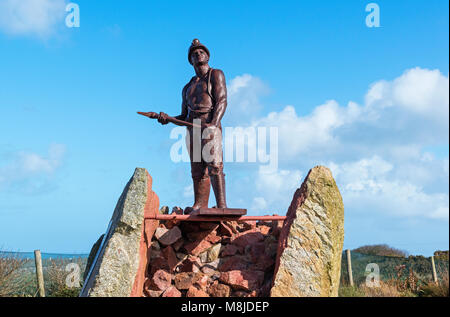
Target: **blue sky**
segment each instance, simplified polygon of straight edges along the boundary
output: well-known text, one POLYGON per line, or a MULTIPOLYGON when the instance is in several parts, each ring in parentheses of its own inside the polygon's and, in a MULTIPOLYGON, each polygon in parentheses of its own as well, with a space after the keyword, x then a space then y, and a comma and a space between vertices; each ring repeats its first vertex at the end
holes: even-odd
POLYGON ((331 168, 343 196, 345 207, 345 248, 354 248, 365 244, 386 243, 414 254, 431 255, 434 250, 449 248, 448 197, 449 149, 448 92, 449 30, 448 3, 444 1, 376 1, 380 8, 380 28, 368 28, 365 23, 367 1, 226 1, 204 2, 118 1, 73 1, 80 6, 80 28, 68 28, 64 25, 66 0, 16 1, 0 0, 0 219, 0 246, 7 250, 59 252, 87 252, 106 227, 120 193, 136 167, 146 167, 154 179, 154 188, 163 205, 183 207, 192 203, 189 164, 171 162, 169 153, 174 141, 168 137, 173 127, 161 125, 136 115, 136 111, 163 111, 175 116, 180 111, 181 89, 194 73, 187 61, 187 50, 193 38, 199 38, 211 51, 211 66, 224 70, 229 90, 229 107, 222 124, 230 126, 279 126, 279 169, 270 175, 262 175, 256 163, 231 163, 225 166, 229 206, 249 208, 249 214, 285 214, 293 195, 310 168, 321 163, 331 168))

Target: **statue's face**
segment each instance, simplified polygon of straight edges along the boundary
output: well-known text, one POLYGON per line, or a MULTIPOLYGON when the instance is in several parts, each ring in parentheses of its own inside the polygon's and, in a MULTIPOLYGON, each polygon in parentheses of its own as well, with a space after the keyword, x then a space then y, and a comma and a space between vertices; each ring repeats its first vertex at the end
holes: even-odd
POLYGON ((207 55, 206 51, 201 48, 198 48, 193 51, 191 55, 191 60, 193 64, 194 65, 198 65, 207 64, 209 60, 208 53, 207 55))

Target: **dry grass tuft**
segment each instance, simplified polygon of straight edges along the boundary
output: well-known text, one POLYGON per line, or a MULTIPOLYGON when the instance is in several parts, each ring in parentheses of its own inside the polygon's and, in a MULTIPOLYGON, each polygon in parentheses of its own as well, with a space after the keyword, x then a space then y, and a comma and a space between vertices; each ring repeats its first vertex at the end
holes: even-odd
MULTIPOLYGON (((50 296, 58 297, 77 296, 80 290, 81 284, 81 279, 80 281, 80 285, 76 286, 78 287, 68 288, 66 280, 68 277, 69 272, 66 271, 66 267, 69 261, 60 258, 49 260, 45 274, 46 288, 46 292, 50 296)), ((83 263, 81 258, 71 260, 71 263, 76 263, 81 268, 83 267, 83 263)))
POLYGON ((27 278, 28 275, 25 271, 24 265, 28 263, 29 259, 22 258, 17 254, 11 254, 0 254, 0 297, 8 297, 22 295, 27 292, 25 290, 34 282, 27 278))
POLYGON ((402 296, 395 285, 393 283, 380 281, 379 283, 379 287, 369 287, 365 285, 363 285, 360 287, 362 291, 365 295, 365 297, 400 297, 402 296))
POLYGON ((448 269, 445 269, 444 271, 439 274, 442 278, 437 284, 433 282, 430 282, 421 288, 420 292, 420 296, 427 297, 448 297, 450 296, 449 291, 449 274, 448 269))

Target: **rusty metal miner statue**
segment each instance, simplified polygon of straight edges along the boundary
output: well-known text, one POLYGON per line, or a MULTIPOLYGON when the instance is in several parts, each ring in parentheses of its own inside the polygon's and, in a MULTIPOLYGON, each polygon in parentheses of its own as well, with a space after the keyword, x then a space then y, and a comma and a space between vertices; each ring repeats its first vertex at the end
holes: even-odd
POLYGON ((164 125, 170 122, 179 125, 187 126, 186 143, 190 158, 195 200, 193 206, 185 209, 185 213, 198 212, 202 214, 221 215, 241 215, 246 213, 246 209, 233 209, 227 208, 226 198, 225 175, 223 171, 222 136, 221 120, 227 107, 227 91, 224 73, 219 69, 214 69, 209 66, 210 53, 207 47, 201 43, 198 39, 194 39, 188 51, 188 61, 193 66, 196 75, 186 84, 182 91, 182 107, 181 114, 175 117, 171 117, 162 112, 158 114, 153 112, 139 113, 148 117, 156 119, 164 125), (212 185, 216 200, 216 208, 208 210, 208 203, 211 185, 212 185), (210 153, 210 157, 205 157, 204 152, 210 153))

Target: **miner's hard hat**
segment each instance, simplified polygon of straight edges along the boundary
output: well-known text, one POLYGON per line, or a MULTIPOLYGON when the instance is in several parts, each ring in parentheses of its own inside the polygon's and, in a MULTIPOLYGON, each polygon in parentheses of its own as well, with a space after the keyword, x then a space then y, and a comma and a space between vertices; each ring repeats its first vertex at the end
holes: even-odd
POLYGON ((198 39, 195 39, 193 40, 188 52, 188 57, 189 63, 193 64, 192 63, 191 60, 191 56, 194 50, 200 48, 204 50, 207 54, 209 58, 210 57, 210 53, 206 46, 202 45, 198 39))

